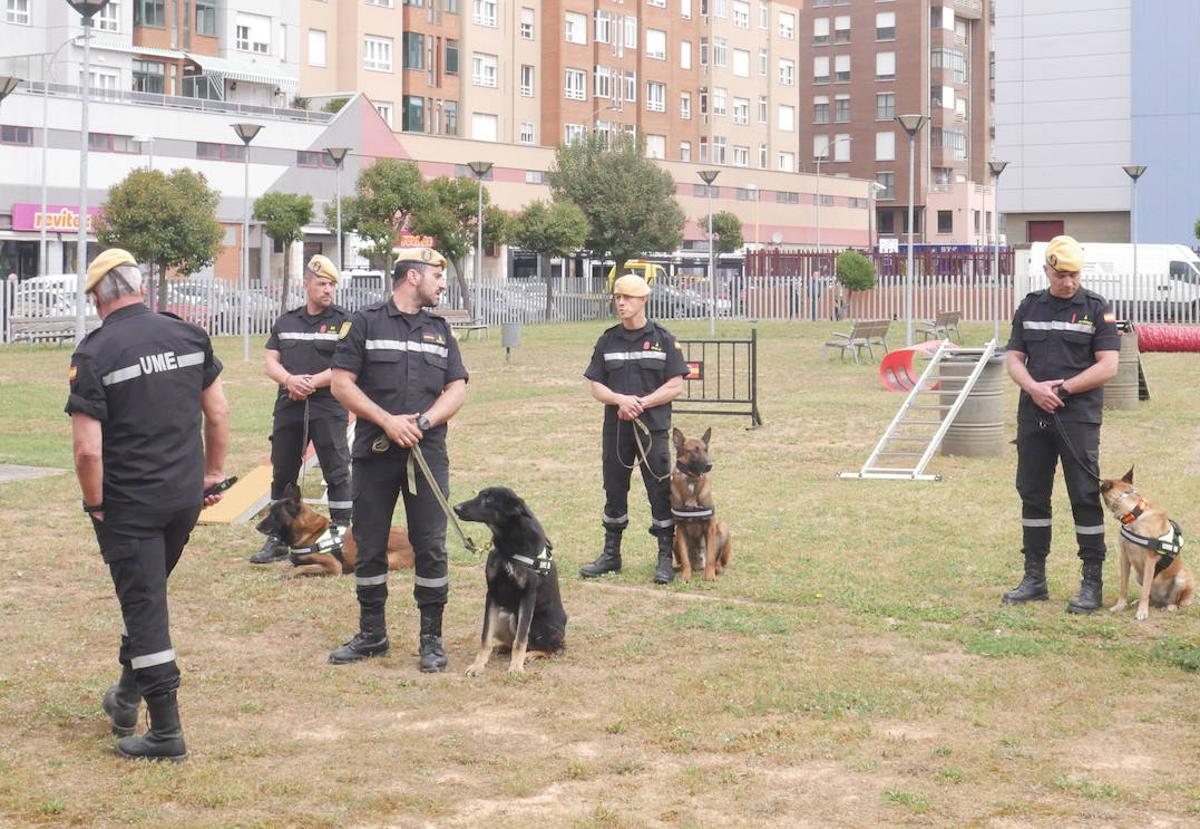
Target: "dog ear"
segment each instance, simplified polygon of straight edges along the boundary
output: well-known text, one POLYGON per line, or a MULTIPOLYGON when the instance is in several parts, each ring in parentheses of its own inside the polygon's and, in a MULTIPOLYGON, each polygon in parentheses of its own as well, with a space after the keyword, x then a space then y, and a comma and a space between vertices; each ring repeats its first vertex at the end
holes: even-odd
POLYGON ((701 439, 707 448, 710 444, 710 441, 712 430, 710 426, 704 433, 701 439))
POLYGON ((288 500, 297 503, 301 502, 302 494, 299 488, 295 483, 290 482, 286 484, 283 497, 288 500))
POLYGON ((678 427, 672 427, 672 439, 676 452, 682 452, 685 440, 684 435, 678 427))
POLYGON ((1112 489, 1114 482, 1107 479, 1100 482, 1099 491, 1102 493, 1108 492, 1112 489))
POLYGON ((1132 465, 1126 474, 1123 476, 1121 480, 1126 483, 1132 484, 1134 480, 1133 474, 1134 472, 1134 468, 1132 465))

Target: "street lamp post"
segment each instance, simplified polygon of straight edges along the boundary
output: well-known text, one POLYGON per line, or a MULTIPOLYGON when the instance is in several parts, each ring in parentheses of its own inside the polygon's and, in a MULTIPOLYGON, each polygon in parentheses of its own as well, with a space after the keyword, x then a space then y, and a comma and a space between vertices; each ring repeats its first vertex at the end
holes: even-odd
POLYGON ((876 208, 877 199, 878 195, 888 189, 877 181, 872 181, 868 189, 869 196, 868 235, 869 248, 873 251, 877 248, 878 244, 877 233, 876 208))
POLYGON ((755 216, 754 247, 757 255, 762 256, 757 252, 761 249, 760 242, 760 202, 759 189, 757 184, 751 183, 746 186, 746 189, 750 190, 754 197, 755 205, 755 216))
POLYGON ((132 142, 138 146, 140 151, 144 150, 147 154, 147 170, 153 171, 154 165, 154 150, 153 152, 154 137, 142 135, 133 138, 132 142))
POLYGON ((913 304, 914 260, 914 216, 915 136, 928 122, 928 116, 917 114, 896 115, 896 120, 907 133, 909 141, 908 204, 908 239, 905 289, 906 344, 912 347, 914 338, 913 304))
POLYGON ((85 299, 84 288, 87 265, 88 185, 88 163, 89 141, 88 114, 89 89, 90 37, 93 22, 92 18, 108 4, 109 0, 67 0, 70 6, 81 15, 81 23, 83 30, 83 62, 80 77, 81 98, 79 200, 78 208, 79 226, 77 249, 76 324, 75 341, 81 342, 85 333, 85 299))
POLYGON ((698 175, 706 185, 706 192, 708 208, 708 256, 709 260, 708 275, 710 286, 710 336, 715 336, 716 301, 715 278, 715 248, 713 236, 712 183, 718 177, 720 170, 699 170, 698 175))
POLYGON ((48 273, 47 261, 48 257, 48 241, 45 217, 48 211, 47 204, 47 179, 48 135, 49 128, 48 117, 48 110, 50 71, 59 54, 64 47, 75 42, 76 37, 71 37, 59 45, 53 53, 44 54, 42 62, 42 98, 43 102, 41 148, 41 210, 42 218, 39 239, 39 275, 44 275, 48 273))
POLYGON ((994 281, 993 294, 993 338, 998 344, 999 340, 1000 310, 1000 287, 1001 283, 999 265, 1000 239, 1000 229, 998 191, 998 185, 1000 176, 1009 162, 996 160, 992 160, 987 163, 994 180, 993 197, 994 201, 993 212, 994 229, 993 234, 994 249, 993 254, 993 277, 994 281))
POLYGON ((1130 212, 1131 220, 1131 240, 1133 244, 1133 274, 1135 287, 1138 280, 1138 245, 1136 215, 1136 187, 1139 179, 1147 169, 1147 165, 1123 165, 1122 168, 1132 181, 1131 208, 1130 212))
POLYGON ((479 304, 481 296, 483 220, 482 207, 483 178, 492 170, 493 163, 486 161, 473 161, 468 163, 468 167, 477 178, 478 186, 477 229, 477 239, 475 255, 475 270, 473 308, 473 316, 476 320, 481 319, 479 304))
POLYGON ((243 345, 243 361, 250 361, 249 343, 249 319, 248 306, 249 284, 249 263, 248 242, 250 205, 249 172, 249 146, 262 128, 261 125, 249 123, 239 123, 231 125, 238 137, 244 142, 244 205, 241 266, 241 303, 240 323, 243 345))
POLYGON ((336 213, 336 237, 337 266, 340 272, 343 267, 342 207, 342 199, 340 179, 344 160, 350 149, 349 147, 326 147, 325 151, 335 163, 336 170, 335 175, 336 213))

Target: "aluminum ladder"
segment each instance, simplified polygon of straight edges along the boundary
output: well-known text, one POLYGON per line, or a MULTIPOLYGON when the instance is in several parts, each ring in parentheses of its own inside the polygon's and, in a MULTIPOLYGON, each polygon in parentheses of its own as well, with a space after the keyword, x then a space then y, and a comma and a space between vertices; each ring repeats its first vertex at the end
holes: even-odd
POLYGON ((993 339, 982 348, 963 348, 955 346, 947 339, 942 342, 867 460, 858 472, 840 472, 837 477, 845 479, 878 479, 931 481, 942 480, 940 475, 925 474, 925 469, 966 400, 986 365, 995 353, 997 342, 993 339), (959 378, 943 378, 939 376, 939 367, 949 359, 970 358, 973 362, 971 373, 963 379, 952 403, 943 403, 941 398, 953 392, 940 386, 958 382, 959 378), (908 466, 902 465, 904 458, 913 459, 908 466))

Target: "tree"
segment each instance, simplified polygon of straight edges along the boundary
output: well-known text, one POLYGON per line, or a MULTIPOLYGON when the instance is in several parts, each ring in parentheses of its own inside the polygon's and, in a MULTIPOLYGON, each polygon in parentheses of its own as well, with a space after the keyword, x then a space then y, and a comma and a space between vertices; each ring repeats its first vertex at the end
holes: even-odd
POLYGON ((553 298, 553 282, 550 258, 557 256, 563 256, 579 248, 585 241, 588 231, 587 218, 577 205, 564 201, 555 201, 548 204, 539 200, 528 205, 513 219, 510 233, 511 241, 522 248, 538 254, 538 269, 546 283, 546 321, 550 321, 553 298))
POLYGON ((650 252, 674 252, 681 244, 685 215, 674 198, 675 184, 671 175, 643 155, 643 143, 623 134, 609 141, 603 134, 593 133, 575 142, 559 146, 548 177, 555 200, 573 202, 582 210, 590 226, 585 246, 593 255, 612 256, 619 267, 628 259, 650 252))
POLYGON ((157 309, 164 310, 166 306, 166 274, 169 269, 189 274, 212 264, 221 247, 222 229, 215 216, 221 195, 208 186, 205 176, 186 168, 179 168, 169 174, 138 168, 109 190, 109 197, 97 219, 97 238, 102 245, 120 247, 129 251, 138 261, 157 266, 158 274, 157 309))
POLYGON ((322 107, 322 111, 334 114, 338 113, 350 100, 348 97, 339 97, 328 100, 322 107))
POLYGON ((313 215, 313 196, 279 192, 272 192, 263 195, 255 201, 253 215, 256 221, 262 222, 269 237, 282 245, 284 252, 282 290, 281 297, 281 312, 286 310, 290 276, 290 246, 303 238, 303 226, 311 222, 313 215))
MULTIPOLYGON (((415 214, 423 214, 431 200, 428 190, 415 163, 390 159, 380 159, 361 171, 356 182, 356 195, 343 199, 343 229, 351 231, 371 243, 366 252, 374 265, 387 267, 391 263, 392 248, 398 232, 406 228, 415 214)), ((336 204, 332 203, 326 206, 327 225, 333 226, 336 221, 336 204)))
MULTIPOLYGON (((712 215, 712 226, 715 243, 715 250, 716 254, 731 253, 741 248, 744 243, 742 232, 742 221, 734 214, 727 211, 720 211, 712 215)), ((704 216, 699 221, 702 232, 708 233, 708 216, 704 216)))
MULTIPOLYGON (((874 263, 857 251, 847 250, 839 254, 836 261, 836 278, 839 284, 850 293, 850 305, 855 291, 871 290, 876 284, 876 273, 874 263)), ((851 309, 847 307, 847 315, 851 309)))

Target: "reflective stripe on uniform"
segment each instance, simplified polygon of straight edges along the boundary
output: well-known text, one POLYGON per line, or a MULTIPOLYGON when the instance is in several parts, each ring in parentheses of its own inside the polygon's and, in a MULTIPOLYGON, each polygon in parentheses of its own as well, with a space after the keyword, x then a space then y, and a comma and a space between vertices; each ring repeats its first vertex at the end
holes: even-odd
POLYGON ((607 352, 603 354, 605 360, 623 361, 636 360, 655 360, 666 361, 666 352, 646 350, 647 351, 623 352, 607 352))
POLYGON ((673 519, 669 519, 659 520, 651 519, 651 526, 660 528, 671 527, 675 525, 673 519))
POLYGON ((330 509, 351 509, 353 506, 353 501, 333 501, 331 500, 327 502, 327 507, 330 509))
POLYGON ((1021 521, 1022 526, 1027 527, 1051 527, 1053 522, 1051 518, 1022 518, 1021 521))
POLYGON ((363 577, 356 577, 356 585, 362 587, 376 586, 386 584, 388 580, 388 576, 386 573, 377 576, 363 577))
POLYGON ((203 352, 194 352, 178 355, 168 351, 158 354, 144 356, 132 365, 115 370, 101 377, 102 385, 107 386, 137 378, 146 373, 160 373, 202 364, 205 356, 203 352))
POLYGON ((204 360, 204 352, 194 352, 177 356, 176 360, 179 367, 188 367, 202 364, 204 360))
POLYGON ((434 588, 447 586, 449 582, 449 575, 437 578, 429 578, 418 576, 413 577, 415 586, 434 588))
POLYGON ((1061 321, 1024 321, 1022 326, 1026 329, 1043 330, 1057 330, 1072 331, 1086 333, 1093 333, 1095 329, 1094 324, 1090 323, 1067 322, 1061 321))
POLYGON ((312 332, 279 332, 277 335, 280 340, 301 340, 305 341, 318 340, 336 341, 339 335, 335 331, 326 333, 312 332))
POLYGON ((611 517, 606 514, 602 514, 602 522, 606 524, 619 525, 623 525, 628 523, 628 516, 627 514, 617 517, 611 517))
POLYGON ((1089 535, 1104 534, 1104 524, 1099 525, 1091 525, 1089 526, 1075 525, 1075 532, 1080 535, 1089 535))
POLYGON ((138 670, 174 661, 176 657, 173 648, 155 653, 131 658, 131 666, 133 670, 138 670))
POLYGON ((377 340, 365 340, 365 347, 368 351, 377 350, 412 351, 431 353, 443 357, 448 357, 448 349, 444 346, 439 346, 434 344, 403 340, 381 339, 377 340))
POLYGON ((101 379, 102 384, 106 386, 121 382, 138 377, 142 376, 142 370, 140 364, 135 364, 124 368, 115 370, 103 376, 101 379))

